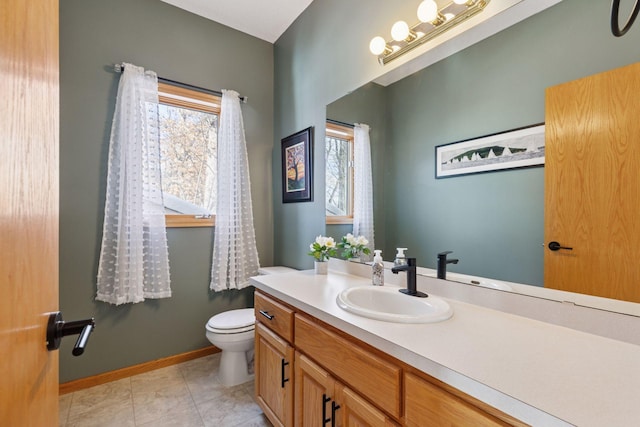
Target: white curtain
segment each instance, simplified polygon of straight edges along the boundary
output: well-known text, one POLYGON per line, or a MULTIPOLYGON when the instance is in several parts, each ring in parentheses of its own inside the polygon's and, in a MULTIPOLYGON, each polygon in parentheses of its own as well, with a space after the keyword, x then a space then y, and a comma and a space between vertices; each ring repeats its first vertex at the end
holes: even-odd
POLYGON ((245 288, 249 283, 249 277, 257 275, 259 264, 253 221, 248 162, 241 107, 238 93, 230 90, 223 90, 218 141, 218 172, 217 205, 212 268, 210 288, 215 291, 245 288))
POLYGON ((369 126, 365 124, 355 124, 354 129, 354 199, 353 222, 353 234, 356 236, 363 235, 369 242, 368 247, 373 251, 375 248, 374 235, 373 192, 371 158, 371 154, 369 132, 369 126))
POLYGON ((160 177, 160 159, 158 125, 158 101, 157 76, 154 72, 126 63, 119 84, 110 140, 106 196, 102 244, 98 270, 96 299, 113 304, 136 303, 148 298, 162 298, 171 297, 168 255, 164 211, 160 177))

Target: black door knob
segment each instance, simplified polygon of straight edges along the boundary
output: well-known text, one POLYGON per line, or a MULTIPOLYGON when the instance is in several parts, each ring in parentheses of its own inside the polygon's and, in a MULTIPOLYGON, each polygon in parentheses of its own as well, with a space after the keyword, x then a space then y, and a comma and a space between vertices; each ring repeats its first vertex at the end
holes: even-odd
POLYGON ((75 335, 80 334, 72 351, 73 356, 80 356, 84 351, 90 335, 95 326, 95 320, 93 318, 70 322, 66 322, 62 319, 62 315, 59 311, 50 313, 48 321, 46 340, 47 348, 50 351, 57 350, 63 337, 70 335, 75 335))
POLYGON ((553 241, 548 244, 548 248, 552 251, 557 251, 561 249, 567 250, 571 250, 574 248, 570 247, 566 247, 562 246, 559 242, 555 241, 553 241))

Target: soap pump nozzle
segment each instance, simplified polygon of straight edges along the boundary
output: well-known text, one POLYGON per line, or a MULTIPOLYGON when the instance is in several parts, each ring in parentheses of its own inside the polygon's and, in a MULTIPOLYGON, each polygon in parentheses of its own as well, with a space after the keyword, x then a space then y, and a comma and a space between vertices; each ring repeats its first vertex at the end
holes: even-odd
POLYGON ((397 251, 396 256, 394 262, 394 266, 399 266, 406 265, 407 263, 404 252, 408 248, 397 248, 397 251))

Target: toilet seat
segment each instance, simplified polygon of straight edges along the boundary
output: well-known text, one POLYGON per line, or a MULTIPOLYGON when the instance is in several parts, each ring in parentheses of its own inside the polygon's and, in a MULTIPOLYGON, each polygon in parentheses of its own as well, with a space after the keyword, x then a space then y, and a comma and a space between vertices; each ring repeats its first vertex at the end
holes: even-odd
POLYGON ((209 332, 221 335, 225 335, 238 334, 246 332, 251 332, 255 330, 255 326, 253 325, 247 327, 236 329, 219 329, 213 328, 207 325, 206 330, 209 332))
POLYGON ((232 310, 217 314, 210 318, 207 323, 206 328, 208 331, 219 334, 236 334, 251 331, 255 329, 255 318, 254 309, 250 308, 245 309, 240 309, 232 310))

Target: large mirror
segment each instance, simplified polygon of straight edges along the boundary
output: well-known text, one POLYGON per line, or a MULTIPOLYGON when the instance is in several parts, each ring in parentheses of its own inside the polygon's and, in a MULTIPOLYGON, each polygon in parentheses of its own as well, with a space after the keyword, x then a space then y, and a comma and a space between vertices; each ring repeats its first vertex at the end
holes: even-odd
MULTIPOLYGON (((449 256, 460 262, 448 265, 449 278, 456 279, 456 273, 528 285, 524 287, 514 286, 510 290, 532 289, 524 292, 534 294, 544 287, 544 203, 544 166, 439 179, 435 178, 435 146, 545 122, 545 88, 639 61, 637 50, 626 49, 631 41, 612 38, 607 26, 608 8, 606 4, 567 1, 403 79, 384 86, 372 81, 327 106, 327 118, 346 123, 367 123, 371 128, 376 246, 381 249, 385 260, 393 260, 396 247, 408 247, 407 256, 416 257, 420 266, 435 270, 438 252, 453 251, 449 256)), ((327 225, 327 234, 337 236, 349 231, 346 225, 327 225)), ((639 312, 636 304, 627 303, 617 310, 634 314, 639 312)))

